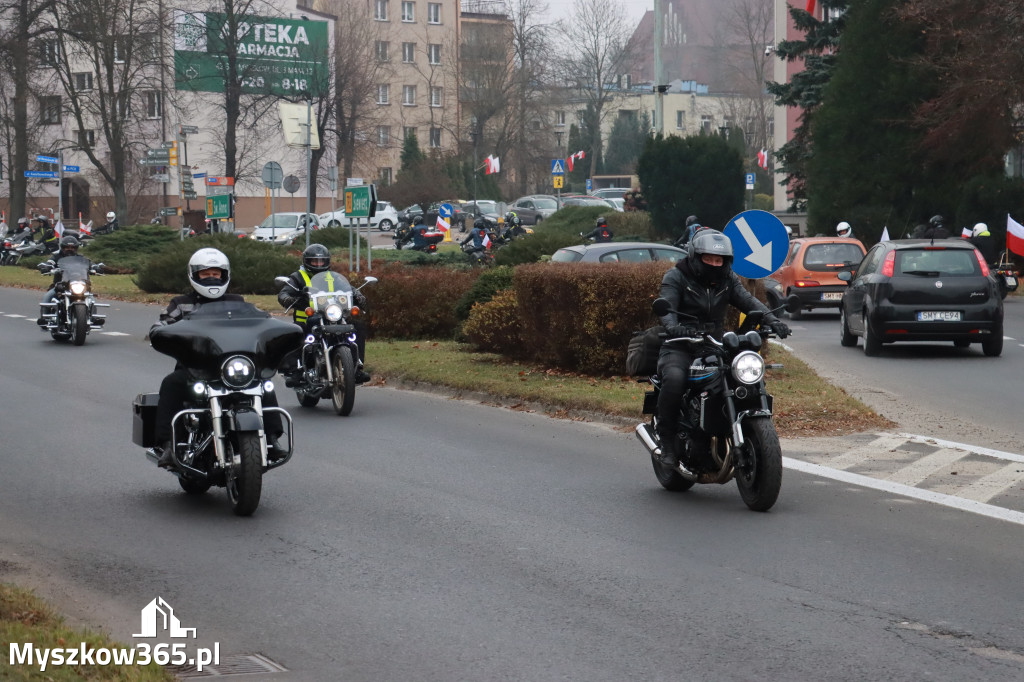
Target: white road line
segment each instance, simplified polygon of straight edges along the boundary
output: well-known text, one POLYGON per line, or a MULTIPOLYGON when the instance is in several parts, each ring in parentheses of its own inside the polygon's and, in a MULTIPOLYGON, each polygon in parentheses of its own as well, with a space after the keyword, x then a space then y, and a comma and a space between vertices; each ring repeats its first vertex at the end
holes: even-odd
POLYGON ((24 315, 16 314, 4 314, 8 317, 13 318, 25 318, 25 316, 24 315))
POLYGON ((947 448, 923 457, 887 476, 885 480, 911 486, 917 485, 939 470, 946 468, 952 463, 970 454, 962 450, 949 449, 947 448))
POLYGON ((941 447, 961 449, 977 454, 985 455, 1010 461, 1020 462, 1024 463, 1024 455, 1006 452, 993 449, 945 440, 927 436, 911 434, 898 434, 911 441, 937 445, 941 447))
POLYGON ((106 331, 102 332, 99 332, 104 335, 115 336, 129 336, 129 334, 127 333, 118 332, 114 331, 106 331))
POLYGON ((953 496, 882 480, 784 457, 783 461, 786 468, 825 478, 921 500, 1017 524, 1024 525, 1024 513, 953 496))
POLYGON ((1002 493, 1017 483, 1024 479, 1024 467, 1016 463, 1011 463, 992 473, 981 478, 962 490, 958 491, 958 496, 977 501, 985 502, 1002 493))
POLYGON ((877 438, 871 442, 844 452, 828 462, 831 467, 845 470, 862 463, 879 452, 888 453, 906 442, 906 438, 900 434, 878 434, 877 438))

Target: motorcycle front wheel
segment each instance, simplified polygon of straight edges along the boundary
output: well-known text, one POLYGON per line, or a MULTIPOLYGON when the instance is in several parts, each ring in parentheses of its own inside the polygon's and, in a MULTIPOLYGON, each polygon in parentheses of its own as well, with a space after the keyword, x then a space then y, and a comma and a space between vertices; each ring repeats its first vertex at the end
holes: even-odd
POLYGON ((339 346, 334 353, 334 363, 333 367, 334 381, 332 389, 332 403, 337 414, 341 416, 348 416, 353 409, 355 393, 355 364, 351 349, 346 346, 339 346))
POLYGON ((755 417, 744 420, 742 427, 746 444, 747 452, 743 458, 743 464, 736 467, 735 476, 740 495, 748 508, 754 511, 766 511, 774 505, 780 492, 783 466, 781 448, 775 427, 770 417, 755 417))
POLYGON ((260 437, 254 432, 236 433, 237 451, 240 461, 232 466, 228 472, 226 488, 234 513, 240 516, 248 516, 254 513, 259 504, 262 488, 262 462, 260 437))
POLYGON ((71 315, 72 341, 75 346, 80 346, 84 344, 88 330, 88 316, 87 311, 84 306, 80 305, 72 305, 71 315))

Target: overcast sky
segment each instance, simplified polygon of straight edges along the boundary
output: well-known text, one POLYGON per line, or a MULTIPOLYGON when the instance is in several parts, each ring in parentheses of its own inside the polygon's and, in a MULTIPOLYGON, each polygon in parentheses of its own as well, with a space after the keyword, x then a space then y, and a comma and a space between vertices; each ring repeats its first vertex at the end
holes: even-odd
MULTIPOLYGON (((653 10, 654 0, 616 0, 617 4, 621 5, 624 9, 632 28, 635 27, 648 9, 653 10)), ((571 16, 571 11, 574 1, 572 0, 546 0, 551 10, 552 18, 556 20, 571 16)))

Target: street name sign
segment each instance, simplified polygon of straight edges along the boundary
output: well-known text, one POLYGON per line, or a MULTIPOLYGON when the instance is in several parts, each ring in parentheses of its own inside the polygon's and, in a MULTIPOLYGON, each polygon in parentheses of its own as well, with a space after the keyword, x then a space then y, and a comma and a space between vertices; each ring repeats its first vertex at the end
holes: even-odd
POLYGON ((227 219, 231 218, 231 203, 232 196, 229 194, 209 196, 206 199, 206 217, 209 219, 227 219))
POLYGON ((67 173, 76 173, 80 172, 80 167, 71 165, 63 165, 63 171, 67 173))
POLYGON ((59 158, 55 157, 41 155, 37 155, 36 160, 37 162, 55 164, 59 164, 59 158))
POLYGON ((345 217, 360 218, 366 218, 371 217, 375 214, 376 202, 376 198, 375 185, 371 185, 347 187, 344 192, 345 202, 345 217))
POLYGON ((53 178, 57 177, 57 173, 52 171, 24 171, 24 177, 31 178, 53 178))

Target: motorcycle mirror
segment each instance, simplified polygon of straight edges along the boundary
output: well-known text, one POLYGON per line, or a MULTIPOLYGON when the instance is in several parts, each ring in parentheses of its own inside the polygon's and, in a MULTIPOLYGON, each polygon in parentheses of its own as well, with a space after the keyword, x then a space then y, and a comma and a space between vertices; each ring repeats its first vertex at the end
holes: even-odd
POLYGON ((802 306, 800 298, 794 294, 786 298, 785 303, 785 308, 788 312, 792 313, 800 310, 802 306))
POLYGON ((376 282, 379 280, 375 277, 371 276, 367 276, 365 279, 365 284, 371 284, 376 282))
POLYGON ((285 276, 279 276, 274 279, 276 284, 283 286, 289 284, 289 278, 285 276))
POLYGON ((652 303, 652 311, 656 316, 661 317, 671 312, 671 305, 667 299, 659 298, 652 303))

